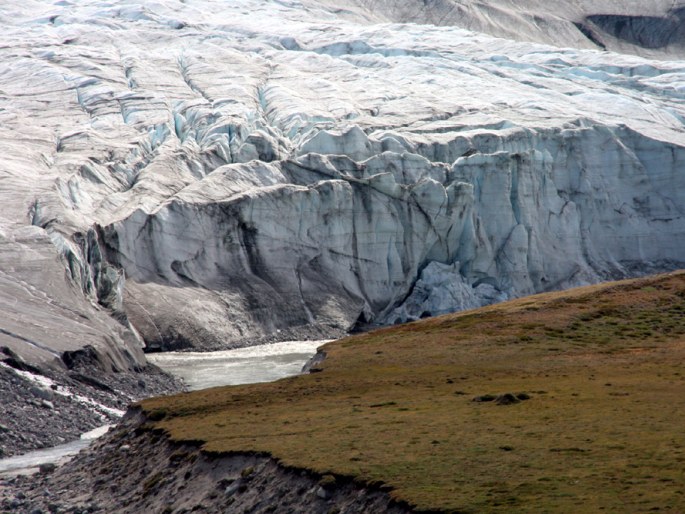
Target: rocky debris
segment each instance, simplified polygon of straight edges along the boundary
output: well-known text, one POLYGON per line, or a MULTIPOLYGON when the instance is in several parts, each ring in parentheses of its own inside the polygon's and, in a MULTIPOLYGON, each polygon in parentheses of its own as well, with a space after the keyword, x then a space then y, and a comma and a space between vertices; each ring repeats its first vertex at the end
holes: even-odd
POLYGON ((497 405, 511 405, 519 403, 522 401, 528 400, 532 397, 527 393, 524 392, 520 393, 504 393, 496 395, 492 394, 479 395, 472 399, 473 402, 480 403, 492 402, 497 405))
POLYGON ((52 463, 43 463, 39 465, 39 473, 43 474, 47 474, 53 472, 57 468, 56 464, 52 463))
POLYGON ((41 369, 26 362, 9 347, 4 346, 0 348, 0 359, 5 365, 18 370, 36 374, 41 374, 41 369))
POLYGON ((490 394, 486 394, 484 395, 480 395, 473 398, 472 401, 475 402, 479 403, 490 402, 494 401, 497 397, 496 395, 490 394))
POLYGON ((516 395, 509 393, 504 394, 500 395, 495 399, 494 403, 498 405, 510 405, 520 403, 521 401, 516 395))
POLYGON ((20 513, 45 512, 97 512, 120 513, 161 512, 185 513, 199 511, 211 513, 242 512, 264 513, 273 512, 305 512, 314 514, 387 512, 393 514, 411 512, 408 508, 392 501, 387 493, 376 488, 366 489, 350 481, 329 475, 321 477, 307 471, 285 468, 268 457, 249 455, 222 456, 207 454, 194 445, 170 443, 163 434, 143 429, 141 416, 130 414, 120 425, 62 467, 31 477, 0 478, 0 511, 9 510, 20 513), (130 448, 125 453, 120 450, 125 447, 130 448))
POLYGON ((100 374, 99 382, 107 382, 107 390, 74 379, 72 375, 48 369, 31 368, 31 373, 0 364, 0 456, 7 457, 22 454, 32 450, 55 446, 79 438, 80 434, 102 425, 114 423, 131 402, 142 398, 183 390, 181 382, 151 365, 134 374, 100 374), (144 387, 139 384, 144 381, 144 387))

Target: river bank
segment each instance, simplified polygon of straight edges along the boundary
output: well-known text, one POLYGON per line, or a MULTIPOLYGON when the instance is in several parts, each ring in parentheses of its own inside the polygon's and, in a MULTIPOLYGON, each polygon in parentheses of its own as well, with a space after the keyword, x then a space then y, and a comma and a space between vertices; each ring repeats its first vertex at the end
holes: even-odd
MULTIPOLYGON (((116 452, 123 452, 126 461, 140 457, 146 463, 155 461, 156 452, 168 452, 156 444, 165 445, 156 435, 152 445, 146 437, 136 438, 141 435, 134 422, 128 420, 92 448, 87 448, 93 439, 87 436, 64 444, 12 458, 0 459, 0 512, 33 512, 36 508, 56 512, 92 511, 93 505, 81 503, 79 492, 93 498, 101 483, 89 483, 92 474, 92 455, 113 444, 116 452), (123 437, 128 437, 127 431, 135 431, 133 438, 121 451, 123 437), (79 454, 74 465, 62 468, 77 452, 79 454), (58 466, 55 475, 57 482, 49 474, 58 466), (68 482, 78 476, 76 484, 68 482), (39 475, 27 476, 40 471, 39 475), (66 480, 63 488, 61 480, 66 480)), ((155 354, 150 357, 150 369, 163 376, 168 372, 178 386, 183 379, 182 387, 195 390, 219 386, 271 381, 300 373, 303 367, 326 341, 291 341, 225 351, 204 353, 190 352, 155 354)), ((21 388, 20 379, 29 382, 43 394, 52 393, 50 402, 63 410, 62 404, 83 396, 43 374, 10 369, 5 366, 0 368, 18 391, 33 395, 30 388, 21 388)), ((93 412, 102 414, 93 422, 118 421, 125 411, 92 401, 93 412)), ((105 507, 95 507, 110 512, 120 509, 105 497, 105 507)), ((237 464, 231 461, 218 464, 223 469, 233 469, 237 464)), ((74 423, 83 422, 84 413, 77 409, 74 423)), ((257 458, 253 465, 264 465, 269 459, 257 458)), ((139 378, 138 388, 146 388, 148 383, 139 378)), ((39 433, 44 438, 49 437, 52 432, 39 433)), ((277 471, 268 471, 270 478, 277 471)), ((270 469, 276 464, 271 462, 270 469)))
POLYGON ((54 471, 32 477, 20 476, 0 483, 0 511, 24 513, 41 512, 63 513, 108 512, 129 513, 152 512, 202 512, 209 513, 232 512, 306 512, 312 514, 338 512, 354 513, 385 512, 396 514, 408 512, 407 508, 392 503, 386 492, 361 488, 351 481, 329 476, 318 476, 301 470, 285 468, 267 456, 252 454, 240 454, 219 456, 202 452, 198 446, 170 442, 162 433, 145 429, 145 419, 139 410, 130 410, 123 422, 73 460, 54 471))
MULTIPOLYGON (((216 352, 171 352, 148 355, 149 366, 134 375, 126 374, 96 374, 86 369, 65 374, 18 364, 25 369, 14 368, 0 360, 0 459, 26 454, 35 450, 49 451, 53 448, 67 446, 70 452, 82 448, 81 435, 100 426, 117 423, 130 403, 148 397, 177 392, 187 389, 194 390, 225 385, 232 385, 270 381, 300 373, 304 364, 326 340, 313 341, 289 341, 216 352)), ((5 471, 0 460, 0 475, 5 471)))

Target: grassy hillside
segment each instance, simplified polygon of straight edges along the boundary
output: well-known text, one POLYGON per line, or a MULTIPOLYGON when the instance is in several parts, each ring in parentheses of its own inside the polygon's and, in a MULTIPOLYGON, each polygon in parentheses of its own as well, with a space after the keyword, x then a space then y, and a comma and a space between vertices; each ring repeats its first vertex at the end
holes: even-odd
POLYGON ((327 358, 313 374, 267 384, 213 389, 143 402, 142 407, 176 440, 204 440, 206 450, 218 452, 249 451, 269 453, 287 465, 353 478, 368 484, 384 484, 394 496, 421 510, 480 512, 685 512, 685 271, 648 278, 535 296, 477 310, 394 327, 340 340, 325 347, 327 358))

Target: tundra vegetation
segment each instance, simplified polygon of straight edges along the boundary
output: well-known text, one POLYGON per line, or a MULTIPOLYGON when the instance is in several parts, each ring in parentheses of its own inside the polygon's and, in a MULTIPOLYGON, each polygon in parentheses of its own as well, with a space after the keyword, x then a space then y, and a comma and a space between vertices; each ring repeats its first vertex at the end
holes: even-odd
POLYGON ((389 491, 392 497, 420 511, 457 512, 642 512, 650 510, 681 512, 685 511, 685 271, 647 278, 590 286, 563 292, 542 294, 471 311, 424 320, 349 337, 325 346, 326 359, 308 374, 266 384, 219 388, 142 401, 150 429, 163 430, 175 441, 200 441, 206 453, 254 453, 271 455, 285 466, 305 469, 320 475, 331 488, 348 480, 389 491))

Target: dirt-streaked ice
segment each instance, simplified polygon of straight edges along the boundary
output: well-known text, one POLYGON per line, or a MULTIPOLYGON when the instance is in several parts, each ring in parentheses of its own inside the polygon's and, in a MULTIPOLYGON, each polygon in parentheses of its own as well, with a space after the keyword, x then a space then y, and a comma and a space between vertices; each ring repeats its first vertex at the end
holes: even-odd
POLYGON ((362 0, 336 7, 333 2, 263 1, 41 2, 36 0, 0 7, 0 138, 3 142, 0 241, 0 298, 12 313, 13 326, 0 336, 18 351, 26 340, 48 361, 61 351, 93 344, 121 369, 141 363, 141 342, 164 348, 241 344, 310 326, 325 334, 361 323, 402 321, 535 292, 684 266, 685 257, 685 61, 650 60, 632 55, 512 41, 448 26, 383 23, 362 0), (50 310, 26 324, 39 295, 50 310), (36 273, 37 262, 49 263, 50 272, 36 273))

